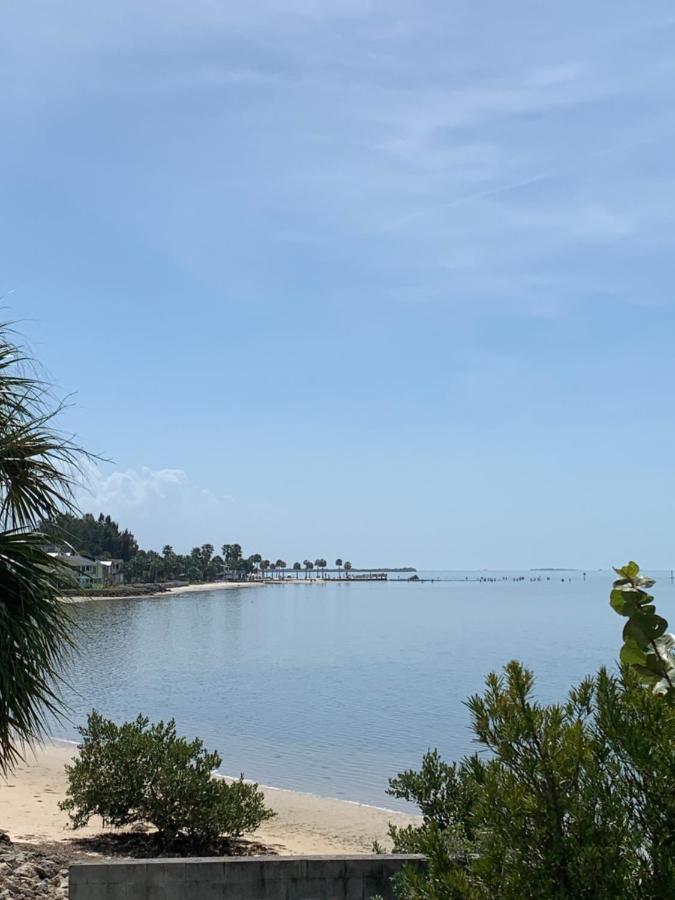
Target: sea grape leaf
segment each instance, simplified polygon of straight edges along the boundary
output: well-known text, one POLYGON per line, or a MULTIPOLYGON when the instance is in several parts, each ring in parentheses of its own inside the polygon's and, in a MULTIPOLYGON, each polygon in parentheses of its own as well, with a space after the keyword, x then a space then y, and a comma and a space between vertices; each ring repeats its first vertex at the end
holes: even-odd
POLYGON ((653 673, 651 670, 644 666, 637 664, 632 667, 639 676, 642 682, 648 684, 655 684, 662 679, 662 675, 653 673))
POLYGON ((644 647, 650 642, 664 634, 668 626, 667 621, 662 617, 650 612, 639 611, 631 616, 624 628, 623 633, 624 640, 631 638, 635 639, 640 646, 644 647))
POLYGON ((639 573, 640 569, 638 563, 631 561, 626 565, 619 568, 615 568, 616 573, 626 579, 633 580, 639 573))
POLYGON ((647 662, 647 655, 634 638, 629 638, 622 647, 620 653, 620 661, 625 665, 639 665, 646 666, 647 662))
POLYGON ((654 653, 646 654, 645 666, 651 671, 662 678, 667 670, 667 667, 662 659, 654 653))
POLYGON ((615 611, 620 615, 625 616, 633 615, 639 609, 639 605, 636 600, 636 592, 619 590, 611 590, 610 599, 610 604, 615 611))

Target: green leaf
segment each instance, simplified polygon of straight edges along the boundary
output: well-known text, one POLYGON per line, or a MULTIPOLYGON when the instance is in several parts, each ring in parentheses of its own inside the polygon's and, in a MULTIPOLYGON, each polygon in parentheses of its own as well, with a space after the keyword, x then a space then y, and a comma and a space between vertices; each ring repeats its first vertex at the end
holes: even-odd
POLYGON ((620 653, 620 661, 625 665, 640 665, 645 666, 647 662, 647 656, 636 640, 630 637, 622 647, 620 653))
POLYGON ((616 589, 611 591, 610 598, 610 604, 617 613, 624 616, 631 616, 639 611, 643 602, 652 598, 642 592, 634 590, 620 590, 616 589))
POLYGON ((624 628, 623 633, 623 639, 634 638, 640 646, 645 647, 652 641, 664 634, 668 627, 667 621, 662 617, 650 612, 645 613, 641 610, 630 617, 624 628))
POLYGON ((654 673, 646 667, 641 665, 634 665, 633 669, 638 675, 644 684, 655 684, 661 680, 662 676, 654 673))
POLYGON ((646 655, 645 665, 648 670, 660 676, 658 677, 663 677, 669 668, 662 659, 654 653, 651 653, 646 655))
POLYGON ((664 634, 668 627, 668 623, 666 619, 658 615, 649 612, 648 614, 639 616, 641 626, 648 630, 650 640, 654 640, 664 634))
POLYGON ((640 569, 638 563, 631 561, 621 568, 615 568, 615 571, 624 578, 632 581, 636 577, 639 575, 640 569))

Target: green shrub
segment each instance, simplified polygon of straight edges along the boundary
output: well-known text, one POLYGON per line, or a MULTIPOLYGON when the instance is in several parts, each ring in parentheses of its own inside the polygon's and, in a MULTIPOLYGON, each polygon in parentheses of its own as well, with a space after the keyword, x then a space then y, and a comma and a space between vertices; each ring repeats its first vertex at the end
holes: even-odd
POLYGON ((174 720, 152 724, 144 717, 119 725, 93 711, 80 731, 79 757, 67 768, 68 786, 66 800, 59 805, 69 814, 73 828, 83 827, 92 816, 101 816, 105 825, 116 827, 144 824, 154 825, 162 842, 169 844, 183 836, 196 845, 205 846, 223 837, 237 837, 252 831, 275 814, 264 806, 264 799, 256 784, 246 783, 242 778, 231 783, 211 776, 221 763, 220 755, 206 751, 200 739, 189 740, 177 736, 174 720))
POLYGON ((616 676, 603 669, 571 691, 563 704, 542 705, 534 699, 534 675, 517 662, 508 663, 503 675, 489 674, 484 693, 467 701, 477 742, 487 751, 448 766, 435 751, 425 755, 419 772, 406 771, 390 781, 390 795, 417 803, 423 816, 421 827, 389 828, 396 852, 425 853, 429 859, 426 875, 406 870, 398 879, 397 892, 405 900, 450 900, 454 898, 540 900, 552 898, 644 900, 675 897, 675 692, 671 689, 673 637, 664 633, 668 622, 655 615, 652 598, 642 590, 650 585, 634 563, 619 571, 611 599, 613 609, 628 618, 621 670, 616 676))

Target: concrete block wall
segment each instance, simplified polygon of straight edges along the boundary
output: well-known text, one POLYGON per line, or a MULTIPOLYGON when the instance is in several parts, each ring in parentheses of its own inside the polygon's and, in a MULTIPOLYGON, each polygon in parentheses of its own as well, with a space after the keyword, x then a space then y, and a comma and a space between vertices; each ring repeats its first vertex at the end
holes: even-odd
POLYGON ((378 894, 388 900, 393 900, 391 879, 405 864, 424 867, 424 857, 412 855, 372 855, 360 856, 259 857, 162 859, 81 863, 71 864, 69 879, 69 900, 340 900, 368 900, 378 894))

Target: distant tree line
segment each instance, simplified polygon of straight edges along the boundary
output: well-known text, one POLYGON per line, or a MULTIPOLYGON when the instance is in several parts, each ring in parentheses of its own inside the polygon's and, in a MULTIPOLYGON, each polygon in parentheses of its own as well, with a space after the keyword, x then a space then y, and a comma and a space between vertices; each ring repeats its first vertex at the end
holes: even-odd
POLYGON ((47 534, 56 543, 66 542, 84 556, 92 558, 110 558, 128 561, 138 553, 139 547, 134 535, 127 529, 122 531, 117 522, 113 521, 109 515, 100 514, 97 519, 92 513, 87 513, 80 517, 70 513, 62 513, 50 521, 43 522, 41 526, 42 533, 47 534))
MULTIPOLYGON (((171 545, 165 545, 161 552, 140 550, 123 567, 128 582, 149 583, 183 580, 196 581, 215 581, 223 578, 245 581, 257 577, 264 579, 284 578, 292 572, 298 579, 303 572, 305 580, 317 569, 321 577, 325 577, 327 561, 320 557, 313 562, 305 558, 302 564, 296 561, 290 566, 284 559, 278 558, 273 561, 257 553, 245 556, 239 543, 222 544, 221 554, 216 553, 214 545, 208 543, 192 549, 189 554, 176 553, 171 545)), ((352 569, 351 563, 337 559, 335 565, 339 573, 344 569, 347 578, 352 569)))
MULTIPOLYGON (((219 555, 213 545, 208 543, 195 547, 187 554, 177 553, 170 544, 165 545, 161 552, 140 549, 137 540, 129 530, 123 529, 108 515, 87 513, 80 517, 69 513, 56 516, 53 520, 42 523, 41 530, 56 543, 66 542, 77 552, 91 558, 111 558, 125 560, 124 572, 127 582, 152 583, 181 580, 198 581, 214 581, 224 577, 237 580, 248 580, 255 576, 265 579, 283 578, 291 571, 297 579, 303 574, 305 579, 312 577, 315 569, 323 578, 328 564, 325 558, 295 562, 290 566, 281 557, 273 561, 257 553, 245 557, 239 543, 223 544, 219 555)), ((352 569, 352 564, 339 558, 334 561, 339 575, 343 569, 347 578, 352 569)))

